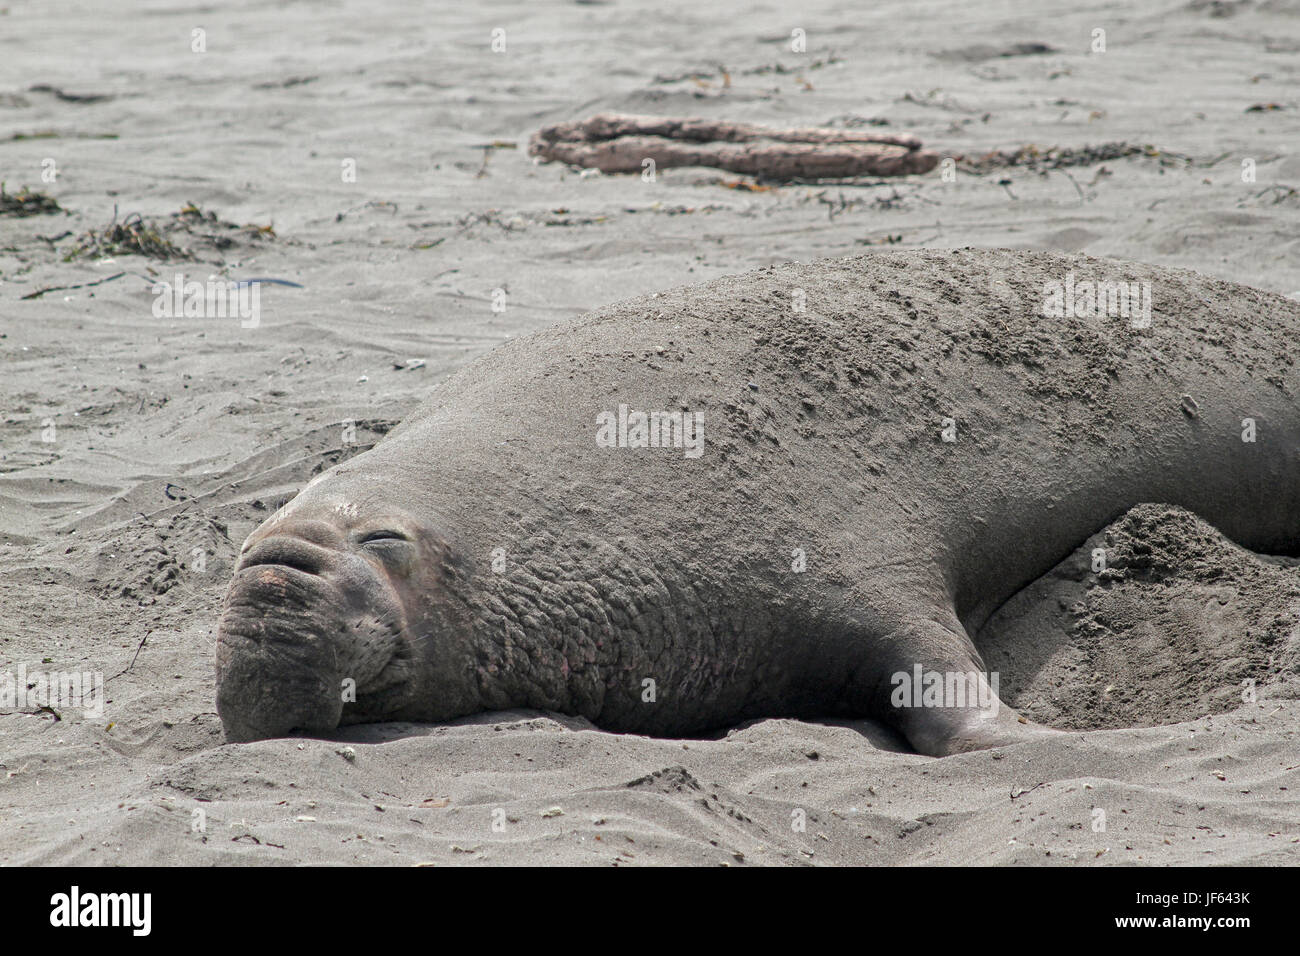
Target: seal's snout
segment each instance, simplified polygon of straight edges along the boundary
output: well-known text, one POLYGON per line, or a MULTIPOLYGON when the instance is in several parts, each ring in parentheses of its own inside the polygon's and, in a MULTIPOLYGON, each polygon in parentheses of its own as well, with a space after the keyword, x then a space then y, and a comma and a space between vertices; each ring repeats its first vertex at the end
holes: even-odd
POLYGON ((238 742, 282 736, 294 731, 327 732, 337 728, 342 713, 337 656, 331 636, 317 631, 299 632, 291 642, 265 633, 249 633, 240 620, 230 620, 229 611, 220 627, 217 652, 218 691, 217 707, 227 739, 238 742))
POLYGON ((278 533, 255 541, 240 557, 218 628, 217 658, 218 710, 228 740, 245 741, 285 735, 293 731, 331 731, 338 726, 343 708, 338 641, 345 612, 337 588, 329 581, 338 559, 329 542, 278 533))

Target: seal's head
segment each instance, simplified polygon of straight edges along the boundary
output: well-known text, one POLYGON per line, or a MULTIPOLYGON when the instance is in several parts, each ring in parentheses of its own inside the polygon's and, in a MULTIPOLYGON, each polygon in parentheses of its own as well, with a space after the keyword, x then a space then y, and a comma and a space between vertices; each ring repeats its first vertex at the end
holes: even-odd
POLYGON ((217 661, 218 709, 228 740, 245 741, 284 735, 292 731, 329 732, 342 723, 402 719, 445 719, 478 710, 473 656, 468 653, 467 629, 455 595, 459 566, 448 540, 427 523, 383 502, 393 494, 341 494, 335 482, 315 483, 252 533, 243 547, 226 597, 218 629, 217 661))

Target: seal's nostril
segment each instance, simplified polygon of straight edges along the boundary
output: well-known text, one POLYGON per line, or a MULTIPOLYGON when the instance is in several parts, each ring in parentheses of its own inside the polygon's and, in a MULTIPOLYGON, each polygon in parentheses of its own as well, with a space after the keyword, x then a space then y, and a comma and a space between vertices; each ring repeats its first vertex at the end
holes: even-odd
POLYGON ((322 573, 329 558, 329 550, 298 538, 283 536, 263 539, 247 551, 239 562, 239 569, 263 565, 272 565, 289 567, 309 574, 318 575, 322 573))

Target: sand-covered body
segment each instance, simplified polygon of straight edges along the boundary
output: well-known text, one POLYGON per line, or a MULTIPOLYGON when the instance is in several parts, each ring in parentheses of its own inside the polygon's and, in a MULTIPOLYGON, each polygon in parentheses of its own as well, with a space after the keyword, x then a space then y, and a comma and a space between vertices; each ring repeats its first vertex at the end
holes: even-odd
POLYGON ((582 715, 609 729, 688 733, 760 715, 875 714, 893 718, 920 749, 944 751, 956 730, 929 713, 889 714, 889 676, 915 667, 964 670, 981 667, 968 636, 1006 599, 1124 511, 1142 500, 1187 506, 1248 548, 1290 552, 1300 538, 1300 432, 1294 360, 1300 305, 1280 297, 1183 272, 1126 262, 1050 254, 965 250, 889 253, 773 268, 622 302, 501 347, 435 389, 429 401, 377 447, 319 477, 269 525, 325 514, 363 519, 397 508, 426 526, 437 544, 418 597, 439 609, 410 655, 441 675, 437 701, 412 691, 396 706, 345 707, 340 719, 449 718, 469 710, 529 706, 582 715), (703 449, 615 447, 597 441, 600 416, 620 408, 702 416, 703 449), (1149 283, 1150 326, 1126 316, 1044 316, 1048 288, 1071 280, 1149 283))

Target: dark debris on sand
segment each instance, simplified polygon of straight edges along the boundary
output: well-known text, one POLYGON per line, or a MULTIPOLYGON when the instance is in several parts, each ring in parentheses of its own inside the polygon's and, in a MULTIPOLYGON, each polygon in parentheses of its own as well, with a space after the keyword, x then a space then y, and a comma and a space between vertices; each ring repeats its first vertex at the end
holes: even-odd
POLYGON ((178 247, 167 239, 153 222, 145 219, 138 213, 131 214, 119 223, 115 209, 113 221, 101 231, 90 230, 77 237, 75 245, 62 256, 65 262, 81 258, 98 258, 122 255, 136 254, 163 261, 189 258, 188 252, 178 247))
POLYGON ((195 204, 189 204, 176 213, 172 214, 170 231, 181 231, 189 235, 200 244, 220 251, 234 247, 242 241, 260 241, 277 238, 273 228, 270 224, 264 226, 253 224, 240 225, 220 219, 213 211, 204 212, 195 204))
POLYGON ((1191 157, 1158 148, 1149 144, 1133 144, 1119 141, 1075 148, 1054 146, 1045 148, 1032 144, 1009 150, 995 150, 981 155, 957 157, 958 165, 967 171, 981 173, 1004 168, 1019 167, 1037 171, 1094 165, 1098 163, 1138 156, 1156 159, 1164 166, 1186 166, 1192 163, 1191 157))
POLYGON ((138 213, 133 213, 119 221, 116 208, 110 225, 102 230, 90 230, 77 237, 75 244, 64 254, 64 262, 76 259, 135 254, 162 261, 198 259, 197 251, 223 251, 237 246, 242 242, 258 242, 277 237, 272 227, 252 224, 240 225, 220 219, 213 211, 205 212, 192 202, 163 220, 147 219, 138 213))
POLYGON ((16 193, 5 193, 4 183, 0 182, 0 217, 22 218, 32 216, 57 213, 63 211, 55 199, 43 193, 30 191, 25 185, 16 193))

